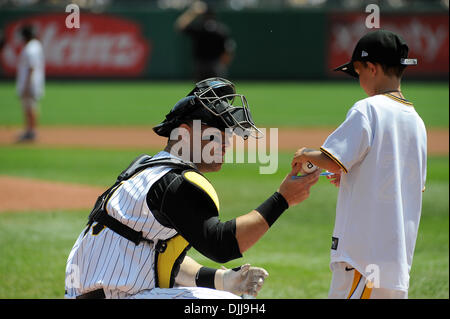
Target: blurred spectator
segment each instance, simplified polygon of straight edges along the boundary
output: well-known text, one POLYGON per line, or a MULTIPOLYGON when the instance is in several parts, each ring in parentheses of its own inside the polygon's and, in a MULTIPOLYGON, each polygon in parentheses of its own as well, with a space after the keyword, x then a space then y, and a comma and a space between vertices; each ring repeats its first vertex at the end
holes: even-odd
POLYGON ((27 25, 21 28, 20 32, 25 45, 22 50, 18 59, 16 83, 17 92, 22 104, 24 114, 25 128, 25 132, 19 137, 18 142, 29 142, 35 140, 39 113, 39 107, 38 102, 44 93, 45 77, 45 62, 43 49, 41 44, 36 35, 36 32, 33 26, 27 25))
POLYGON ((229 34, 228 28, 217 20, 212 8, 202 1, 195 1, 176 21, 175 26, 176 30, 190 36, 192 44, 195 73, 195 80, 201 80, 210 77, 226 77, 228 69, 233 57, 235 49, 235 43, 229 34))

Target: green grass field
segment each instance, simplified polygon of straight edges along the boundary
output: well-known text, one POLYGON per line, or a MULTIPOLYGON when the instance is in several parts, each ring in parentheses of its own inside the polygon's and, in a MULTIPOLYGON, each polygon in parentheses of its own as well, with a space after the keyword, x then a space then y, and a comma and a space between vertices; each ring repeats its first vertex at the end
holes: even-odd
MULTIPOLYGON (((88 84, 81 82, 51 82, 46 88, 46 96, 42 103, 43 104, 41 121, 43 125, 137 125, 144 126, 157 124, 178 100, 190 91, 192 84, 188 82, 132 82, 128 83, 116 82, 93 82, 88 84)), ((247 97, 255 122, 262 127, 289 127, 336 126, 344 120, 348 109, 358 100, 366 96, 356 81, 342 83, 290 82, 259 83, 251 82, 236 82, 237 89, 247 97)), ((417 110, 421 115, 426 125, 430 127, 449 127, 449 109, 448 105, 449 95, 448 83, 431 83, 413 82, 404 84, 402 90, 407 98, 414 103, 417 110)), ((22 120, 21 110, 15 92, 13 83, 0 83, 1 110, 0 125, 20 125, 22 120)))
MULTIPOLYGON (((260 294, 260 298, 326 298, 331 277, 328 266, 337 190, 324 179, 313 188, 310 199, 284 213, 266 235, 240 259, 227 263, 225 267, 233 267, 247 262, 266 268, 270 274, 260 294)), ((66 260, 72 246, 85 224, 89 210, 77 211, 27 212, 9 212, 0 214, 0 298, 62 298, 64 291, 64 274, 66 260)), ((42 110, 42 125, 144 125, 150 127, 159 121, 177 99, 190 89, 190 83, 156 83, 148 82, 126 83, 48 83, 42 110)), ((236 85, 247 95, 257 124, 263 127, 294 126, 333 126, 341 122, 352 103, 364 96, 356 83, 328 83, 324 84, 290 83, 246 83, 236 85)), ((431 157, 428 161, 427 190, 424 194, 422 216, 411 275, 409 297, 414 298, 449 298, 449 156, 431 157)), ((0 175, 20 176, 104 186, 111 184, 120 171, 136 156, 144 152, 151 154, 157 151, 144 149, 128 150, 70 148, 38 148, 31 146, 0 146, 0 175)), ((206 175, 215 186, 220 198, 222 220, 230 219, 257 207, 266 197, 273 193, 289 169, 291 153, 280 153, 279 158, 279 170, 273 175, 259 175, 257 164, 226 164, 221 172, 206 175)), ((448 128, 448 83, 413 83, 404 86, 405 94, 413 101, 428 127, 448 128)), ((0 126, 21 125, 20 105, 14 95, 13 83, 0 83, 0 126)), ((218 267, 192 249, 190 255, 205 265, 218 267)))

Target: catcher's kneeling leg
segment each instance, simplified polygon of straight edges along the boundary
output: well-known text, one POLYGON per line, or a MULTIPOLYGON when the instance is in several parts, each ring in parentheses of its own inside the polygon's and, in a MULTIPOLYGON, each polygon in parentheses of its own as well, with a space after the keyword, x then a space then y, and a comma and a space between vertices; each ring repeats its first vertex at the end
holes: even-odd
POLYGON ((214 289, 198 287, 179 287, 177 288, 156 288, 142 291, 134 295, 130 295, 129 299, 242 299, 236 295, 229 292, 214 289))

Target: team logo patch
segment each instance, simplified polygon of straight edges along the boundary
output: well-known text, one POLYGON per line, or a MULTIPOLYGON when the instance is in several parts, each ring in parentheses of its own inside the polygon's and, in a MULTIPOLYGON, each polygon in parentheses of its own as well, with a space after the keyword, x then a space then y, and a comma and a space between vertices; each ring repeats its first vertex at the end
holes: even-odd
POLYGON ((332 237, 332 242, 331 249, 333 250, 337 250, 339 239, 335 237, 332 237))

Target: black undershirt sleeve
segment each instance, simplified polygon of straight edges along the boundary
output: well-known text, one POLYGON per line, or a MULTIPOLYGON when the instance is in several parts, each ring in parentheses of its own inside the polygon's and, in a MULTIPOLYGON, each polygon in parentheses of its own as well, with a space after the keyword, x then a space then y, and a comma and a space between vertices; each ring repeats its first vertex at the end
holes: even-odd
POLYGON ((235 235, 236 229, 236 223, 235 219, 230 220, 225 222, 221 222, 218 215, 218 211, 211 197, 201 188, 185 180, 180 171, 171 171, 155 183, 151 188, 147 196, 147 202, 149 207, 157 220, 164 226, 176 229, 194 248, 207 257, 219 263, 224 263, 234 259, 242 257, 235 235))

